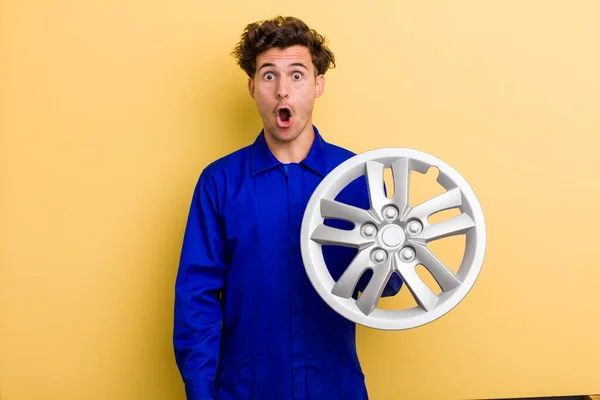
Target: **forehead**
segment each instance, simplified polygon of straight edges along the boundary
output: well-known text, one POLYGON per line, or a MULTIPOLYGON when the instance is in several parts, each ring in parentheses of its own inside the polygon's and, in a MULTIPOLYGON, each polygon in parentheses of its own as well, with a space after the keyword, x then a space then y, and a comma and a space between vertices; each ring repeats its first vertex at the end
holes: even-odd
POLYGON ((312 60, 309 49, 305 46, 295 45, 284 49, 272 48, 263 53, 258 56, 256 61, 257 69, 266 63, 273 64, 279 68, 285 68, 295 63, 301 63, 311 70, 312 66, 312 60))

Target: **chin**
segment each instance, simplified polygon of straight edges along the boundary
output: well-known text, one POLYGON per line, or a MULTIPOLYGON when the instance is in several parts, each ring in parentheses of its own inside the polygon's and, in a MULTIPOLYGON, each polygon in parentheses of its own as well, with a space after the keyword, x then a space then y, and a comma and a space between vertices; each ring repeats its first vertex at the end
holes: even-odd
POLYGON ((278 139, 284 142, 291 142, 297 139, 300 135, 298 133, 294 133, 292 134, 284 135, 280 135, 278 139))
POLYGON ((273 135, 276 140, 283 142, 290 142, 296 139, 300 136, 300 133, 290 128, 284 129, 277 127, 276 128, 276 129, 272 131, 272 137, 273 135))

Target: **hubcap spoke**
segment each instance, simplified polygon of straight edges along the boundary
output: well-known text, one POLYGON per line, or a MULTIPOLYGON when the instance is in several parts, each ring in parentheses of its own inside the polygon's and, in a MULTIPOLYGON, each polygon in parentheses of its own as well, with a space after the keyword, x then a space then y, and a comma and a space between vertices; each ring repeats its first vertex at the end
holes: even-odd
POLYGON ((375 240, 364 238, 356 229, 351 231, 339 229, 320 224, 314 231, 311 237, 311 239, 322 245, 336 245, 361 249, 363 249, 373 244, 375 240))
POLYGON ((360 224, 368 222, 376 223, 378 222, 376 218, 366 210, 353 206, 333 200, 325 199, 321 199, 321 214, 323 218, 328 218, 341 219, 360 224))
POLYGON ((431 310, 434 307, 438 300, 438 296, 433 293, 425 283, 421 279, 416 272, 416 262, 408 263, 404 263, 398 259, 396 254, 396 261, 397 269, 399 274, 411 293, 418 305, 427 311, 431 310))
POLYGON ((388 258, 386 262, 374 267, 373 275, 370 280, 365 289, 356 303, 358 308, 366 315, 370 314, 377 307, 379 300, 392 272, 391 262, 391 258, 388 258))
POLYGON ((406 220, 416 218, 423 220, 436 213, 453 208, 459 207, 462 203, 462 196, 460 188, 454 188, 424 202, 416 206, 410 211, 406 217, 406 220))
POLYGON ((468 215, 463 213, 448 220, 432 225, 426 226, 420 234, 410 239, 420 242, 422 241, 427 242, 465 233, 476 225, 468 215))
POLYGON ((461 283, 455 275, 425 246, 420 245, 416 245, 416 250, 417 256, 420 262, 432 275, 440 286, 443 291, 449 291, 454 289, 460 285, 461 283))
POLYGON ((381 210, 387 202, 387 199, 383 190, 384 176, 384 165, 378 162, 368 161, 366 164, 366 177, 368 185, 368 189, 371 208, 382 220, 384 215, 381 215, 381 210))
POLYGON ((400 211, 400 215, 404 214, 404 211, 409 203, 409 195, 410 173, 409 162, 407 158, 402 158, 392 163, 392 172, 394 184, 394 193, 393 200, 400 211))
POLYGON ((335 284, 332 290, 332 294, 336 295, 343 298, 347 298, 351 297, 358 282, 364 271, 373 265, 369 261, 369 253, 366 249, 358 253, 335 284))

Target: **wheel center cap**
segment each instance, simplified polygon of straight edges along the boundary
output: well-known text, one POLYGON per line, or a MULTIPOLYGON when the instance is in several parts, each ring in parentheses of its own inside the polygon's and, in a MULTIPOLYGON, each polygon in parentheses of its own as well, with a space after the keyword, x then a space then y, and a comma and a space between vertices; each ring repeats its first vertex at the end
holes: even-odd
POLYGON ((387 246, 391 247, 395 247, 401 244, 405 240, 405 235, 403 231, 399 226, 395 225, 391 225, 386 227, 382 233, 381 238, 383 243, 387 246))

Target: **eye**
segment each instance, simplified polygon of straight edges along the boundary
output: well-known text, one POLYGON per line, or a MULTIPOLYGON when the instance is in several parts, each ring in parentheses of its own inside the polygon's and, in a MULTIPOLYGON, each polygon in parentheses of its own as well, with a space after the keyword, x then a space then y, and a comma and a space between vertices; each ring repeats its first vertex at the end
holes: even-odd
POLYGON ((302 74, 298 72, 297 72, 292 75, 292 76, 294 80, 300 80, 302 78, 302 74))
POLYGON ((264 76, 265 80, 273 80, 274 78, 274 74, 272 73, 266 73, 264 76))

